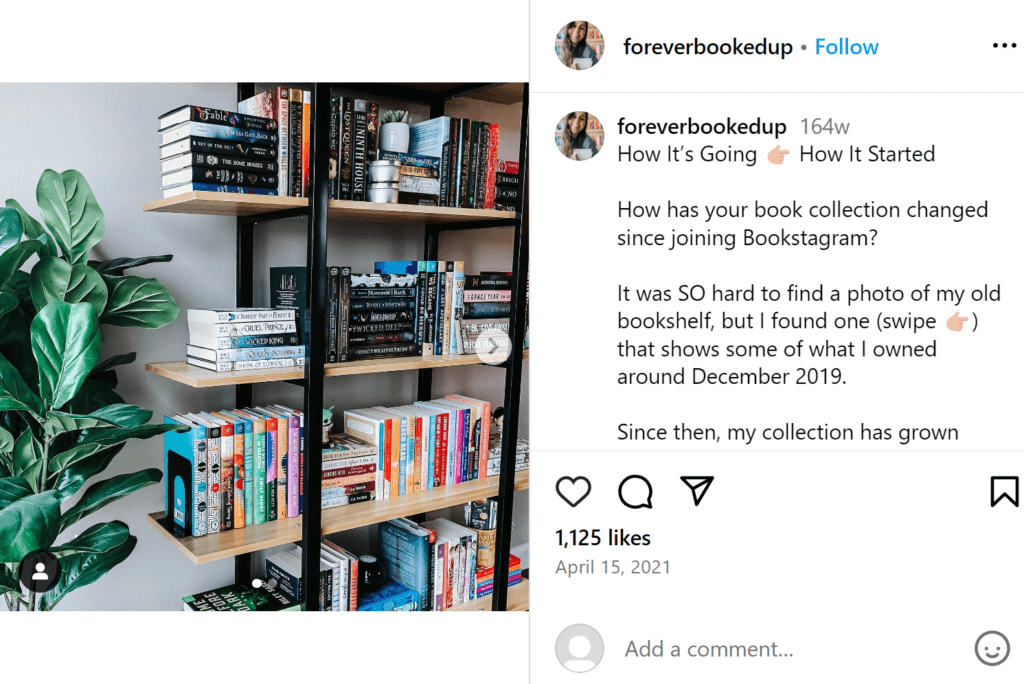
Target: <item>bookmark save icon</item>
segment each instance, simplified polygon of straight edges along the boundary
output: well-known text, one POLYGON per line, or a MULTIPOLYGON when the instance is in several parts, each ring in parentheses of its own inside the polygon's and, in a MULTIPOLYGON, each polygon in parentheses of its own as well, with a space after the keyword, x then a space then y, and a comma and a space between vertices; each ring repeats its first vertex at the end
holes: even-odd
POLYGON ((699 505, 707 492, 714 478, 713 476, 682 476, 680 479, 690 488, 693 498, 695 507, 699 505))

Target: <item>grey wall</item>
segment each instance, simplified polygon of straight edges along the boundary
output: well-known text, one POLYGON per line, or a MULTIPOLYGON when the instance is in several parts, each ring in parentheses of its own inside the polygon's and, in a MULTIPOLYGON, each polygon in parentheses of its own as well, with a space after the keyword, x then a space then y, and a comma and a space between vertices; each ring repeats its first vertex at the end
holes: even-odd
MULTIPOLYGON (((234 303, 235 223, 232 218, 144 213, 142 205, 159 197, 157 116, 185 103, 234 109, 235 84, 4 85, 0 88, 0 194, 16 199, 38 217, 34 199, 37 180, 44 169, 77 169, 86 176, 106 216, 106 238, 94 252, 94 258, 173 253, 174 262, 140 268, 137 274, 160 279, 172 292, 183 312, 178 321, 158 331, 106 327, 103 356, 135 350, 139 361, 120 372, 119 391, 126 400, 153 410, 158 420, 164 414, 232 407, 233 389, 192 389, 145 372, 145 362, 182 360, 187 333, 184 309, 230 306, 234 303)), ((64 610, 179 610, 181 596, 233 582, 232 560, 195 566, 144 519, 148 513, 163 509, 162 488, 156 485, 117 502, 68 530, 69 538, 97 521, 117 519, 126 522, 140 541, 133 555, 99 582, 76 592, 60 604, 64 610)), ((421 227, 331 223, 328 262, 370 272, 375 260, 418 258, 423 242, 421 227)), ((340 410, 380 404, 399 405, 415 399, 415 376, 411 373, 390 373, 371 376, 327 379, 324 404, 340 410)), ((256 303, 270 303, 265 278, 270 266, 305 264, 305 225, 301 219, 257 225, 255 273, 264 277, 256 291, 256 303)), ((511 230, 495 229, 472 235, 444 237, 438 258, 466 260, 468 272, 509 269, 511 261, 511 230)), ((493 368, 469 367, 435 371, 436 395, 457 391, 501 404, 504 373, 493 368)), ((502 123, 501 158, 514 159, 518 149, 518 108, 463 101, 450 106, 449 113, 502 123)), ((107 475, 163 465, 159 440, 129 443, 113 463, 107 475)), ((301 389, 287 384, 257 385, 256 402, 302 406, 301 389)), ((527 565, 528 501, 526 492, 517 494, 513 550, 527 565)), ((341 540, 358 552, 376 535, 371 528, 340 535, 341 540)), ((528 437, 526 396, 529 387, 524 383, 522 434, 528 437)), ((427 112, 413 111, 419 121, 427 112)))

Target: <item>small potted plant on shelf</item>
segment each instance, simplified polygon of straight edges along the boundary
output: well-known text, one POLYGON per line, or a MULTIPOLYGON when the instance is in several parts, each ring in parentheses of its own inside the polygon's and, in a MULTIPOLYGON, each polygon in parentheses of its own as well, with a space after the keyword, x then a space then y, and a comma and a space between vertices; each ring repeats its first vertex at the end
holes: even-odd
POLYGON ((403 153, 408 153, 410 141, 409 112, 402 110, 390 110, 384 114, 380 135, 380 150, 403 153))
POLYGON ((329 441, 329 436, 333 427, 333 422, 332 415, 334 406, 323 409, 323 431, 322 442, 326 445, 329 441))
POLYGON ((36 220, 11 198, 0 211, 0 592, 9 611, 51 610, 70 593, 98 580, 132 553, 137 541, 125 523, 115 520, 93 524, 70 539, 67 534, 72 527, 105 506, 140 489, 161 482, 163 471, 152 467, 95 481, 81 492, 86 483, 105 471, 129 440, 150 439, 179 426, 149 423, 153 412, 127 403, 117 394, 117 367, 134 362, 136 352, 112 355, 101 361, 104 325, 159 329, 175 320, 179 308, 166 288, 155 279, 126 274, 126 270, 150 263, 171 261, 171 255, 92 261, 88 254, 105 236, 104 216, 85 178, 78 171, 44 171, 35 191, 42 222, 36 220), (39 258, 28 272, 20 269, 33 254, 39 258), (31 559, 28 581, 18 567, 31 559), (39 552, 52 560, 53 567, 38 561, 39 552), (44 589, 36 584, 44 579, 50 583, 44 589))

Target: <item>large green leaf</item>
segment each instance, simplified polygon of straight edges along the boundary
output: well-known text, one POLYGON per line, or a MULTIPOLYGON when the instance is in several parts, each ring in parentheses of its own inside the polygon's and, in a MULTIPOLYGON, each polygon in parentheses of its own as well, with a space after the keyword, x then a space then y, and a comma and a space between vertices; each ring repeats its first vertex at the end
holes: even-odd
POLYGON ((114 325, 139 327, 153 329, 162 327, 174 321, 178 313, 178 306, 166 288, 155 279, 133 276, 111 276, 103 275, 108 288, 108 300, 107 307, 101 319, 101 323, 114 325))
POLYGON ((7 292, 0 292, 0 320, 9 313, 17 308, 19 304, 18 298, 14 295, 7 292))
POLYGON ((31 326, 32 349, 39 366, 40 397, 48 407, 61 407, 75 395, 98 360, 102 343, 96 313, 92 306, 84 303, 70 304, 63 302, 52 302, 39 312, 31 326))
POLYGON ((13 593, 19 595, 21 591, 18 580, 13 571, 5 564, 0 563, 0 595, 4 595, 9 593, 13 593))
POLYGON ((0 563, 7 562, 18 563, 28 554, 36 550, 48 548, 56 538, 59 529, 60 517, 60 501, 52 490, 19 499, 0 512, 0 539, 5 540, 0 546, 0 563))
POLYGON ((13 458, 13 469, 14 475, 25 478, 35 490, 39 482, 39 474, 42 466, 43 446, 34 436, 31 430, 27 429, 18 437, 14 445, 12 454, 13 458))
POLYGON ((44 428, 53 436, 76 430, 85 430, 97 428, 126 427, 133 427, 147 423, 152 417, 152 411, 133 405, 119 403, 104 407, 85 415, 76 414, 59 411, 48 411, 45 417, 44 428))
POLYGON ((62 568, 61 577, 56 586, 41 597, 41 610, 50 610, 70 592, 92 583, 99 579, 112 568, 126 559, 134 549, 137 543, 137 538, 130 535, 122 544, 100 553, 85 553, 68 556, 60 559, 62 568))
POLYGON ((76 494, 90 478, 106 470, 112 461, 125 447, 125 442, 111 447, 106 448, 78 461, 67 468, 52 483, 53 490, 57 493, 62 502, 66 501, 76 494))
POLYGON ((123 398, 111 389, 108 385, 87 377, 80 390, 64 409, 70 412, 78 414, 88 414, 106 406, 125 403, 123 398))
POLYGON ((37 186, 36 197, 44 222, 60 246, 65 258, 73 264, 86 260, 89 252, 105 235, 104 215, 83 175, 73 169, 59 174, 48 168, 42 175, 37 186))
POLYGON ((27 213, 19 203, 11 198, 6 201, 6 207, 17 211, 19 215, 24 233, 24 235, 30 239, 39 240, 42 244, 41 254, 48 256, 58 256, 58 251, 54 242, 46 232, 43 226, 37 220, 27 213))
POLYGON ((41 249, 42 245, 38 240, 25 240, 14 245, 0 255, 0 285, 4 285, 21 267, 29 257, 36 253, 41 249))
MULTIPOLYGON (((0 410, 29 410, 39 418, 44 411, 42 401, 36 393, 31 389, 17 369, 0 353, 0 397, 7 396, 6 402, 13 401, 27 408, 16 408, 10 409, 0 408, 0 410)), ((4 404, 4 400, 0 398, 0 405, 4 404)))
POLYGON ((59 454, 50 456, 50 473, 56 473, 94 454, 98 453, 101 449, 121 443, 131 439, 143 440, 172 431, 182 432, 188 430, 187 426, 172 424, 147 424, 134 427, 96 430, 90 432, 89 440, 59 454))
POLYGON ((104 310, 107 299, 107 286, 98 272, 83 263, 72 266, 62 259, 53 257, 47 257, 40 260, 32 270, 30 291, 33 303, 37 310, 41 310, 48 304, 55 301, 74 303, 84 302, 92 304, 98 314, 104 310))
MULTIPOLYGON (((111 521, 93 525, 68 543, 49 549, 49 551, 59 558, 78 553, 100 553, 123 544, 129 536, 129 527, 121 521, 111 521)), ((67 526, 62 525, 62 530, 67 526)))
POLYGON ((0 479, 0 510, 4 509, 12 504, 16 501, 32 494, 34 491, 30 484, 23 478, 19 477, 10 477, 0 479))
POLYGON ((119 276, 123 276, 126 269, 138 267, 146 264, 158 262, 168 262, 172 260, 173 256, 169 254, 165 255, 138 257, 137 258, 125 257, 118 258, 102 261, 93 261, 91 260, 87 263, 103 275, 119 276))
POLYGON ((160 482, 163 474, 160 469, 153 468, 134 473, 115 476, 107 480, 98 482, 89 487, 78 502, 64 514, 61 520, 61 527, 62 531, 86 515, 139 489, 160 482))
POLYGON ((0 254, 20 242, 23 235, 23 229, 21 219, 18 211, 12 208, 0 209, 0 254))
POLYGON ((9 453, 12 451, 14 443, 14 437, 9 431, 2 427, 0 427, 0 453, 9 453))
POLYGON ((136 360, 137 356, 136 352, 128 352, 130 353, 116 355, 98 363, 94 368, 91 375, 99 374, 118 366, 131 364, 136 360))

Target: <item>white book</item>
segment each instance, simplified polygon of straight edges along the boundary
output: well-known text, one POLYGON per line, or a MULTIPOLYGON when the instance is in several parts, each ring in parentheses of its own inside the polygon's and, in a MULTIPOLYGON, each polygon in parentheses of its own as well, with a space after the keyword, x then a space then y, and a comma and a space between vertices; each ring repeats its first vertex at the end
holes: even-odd
POLYGON ((332 580, 332 610, 337 612, 349 610, 349 603, 348 560, 335 553, 330 547, 325 544, 321 543, 321 556, 333 566, 334 572, 332 580))
POLYGON ((188 327, 191 333, 208 337, 237 337, 291 333, 295 333, 297 329, 296 322, 292 321, 269 321, 248 323, 244 322, 238 323, 190 323, 188 327))
POLYGON ((189 323, 230 323, 276 321, 295 321, 295 309, 253 307, 253 308, 221 309, 216 310, 198 309, 187 309, 187 319, 189 323))
POLYGON ((206 454, 206 519, 208 532, 212 534, 220 531, 222 517, 221 504, 221 452, 220 423, 206 418, 200 414, 189 413, 186 417, 195 424, 207 427, 206 454))
POLYGON ((472 529, 458 524, 446 519, 440 518, 430 521, 431 528, 443 533, 450 538, 458 538, 465 554, 459 557, 460 566, 459 589, 462 595, 461 599, 463 603, 475 597, 476 557, 477 553, 478 533, 472 529), (463 546, 462 540, 466 542, 463 546))
POLYGON ((305 353, 305 346, 259 347, 231 349, 209 349, 192 345, 186 345, 186 352, 187 356, 214 362, 227 362, 272 359, 289 359, 303 357, 305 353))

